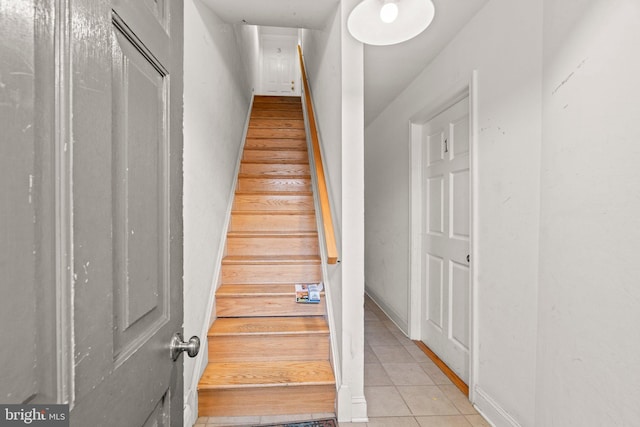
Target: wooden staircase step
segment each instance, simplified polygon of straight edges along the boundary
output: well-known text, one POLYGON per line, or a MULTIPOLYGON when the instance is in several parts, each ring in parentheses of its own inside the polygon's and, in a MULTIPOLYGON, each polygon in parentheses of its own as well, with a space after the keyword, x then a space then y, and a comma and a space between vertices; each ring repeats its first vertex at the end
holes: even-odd
POLYGON ((242 213, 234 212, 231 217, 229 229, 231 233, 244 231, 249 232, 257 232, 284 231, 297 232, 312 231, 317 233, 317 225, 314 213, 299 213, 295 212, 291 213, 269 213, 265 214, 261 213, 242 213))
POLYGON ((234 199, 233 208, 234 211, 302 211, 313 211, 315 207, 313 197, 309 195, 289 194, 285 195, 281 194, 273 194, 268 197, 258 194, 236 194, 234 199))
POLYGON ((283 109, 259 108, 261 107, 252 109, 251 118, 283 118, 285 119, 290 118, 295 119, 304 117, 303 115, 302 108, 283 109))
POLYGON ((335 379, 329 361, 274 361, 258 363, 209 363, 203 375, 198 390, 241 388, 274 387, 281 386, 293 387, 308 385, 335 385, 335 379))
POLYGON ((319 259, 315 263, 293 264, 286 264, 269 262, 261 263, 251 263, 231 262, 227 257, 223 262, 221 276, 221 284, 255 284, 274 283, 278 284, 297 283, 320 282, 322 279, 321 267, 319 259))
POLYGON ((300 317, 296 318, 280 317, 272 317, 270 318, 222 318, 217 320, 211 327, 208 332, 208 337, 241 336, 254 336, 285 335, 289 336, 294 335, 325 335, 329 333, 329 329, 326 320, 322 317, 300 317))
POLYGON ((250 256, 227 256, 223 258, 222 263, 223 265, 279 265, 283 266, 290 265, 315 265, 320 264, 321 261, 319 256, 309 255, 286 255, 282 256, 266 255, 260 256, 252 255, 250 256))
POLYGON ((254 102, 283 103, 301 103, 301 96, 294 96, 272 95, 256 95, 254 98, 254 102))
POLYGON ((290 150, 307 151, 307 146, 306 139, 302 138, 297 139, 293 138, 277 139, 279 138, 258 138, 256 139, 247 139, 244 149, 261 150, 290 150))
POLYGON ((262 234, 252 233, 250 234, 231 234, 227 236, 227 256, 257 256, 265 254, 281 256, 286 255, 320 255, 318 239, 317 233, 309 235, 293 233, 271 234, 262 234))
POLYGON ((245 149, 242 159, 243 162, 251 162, 255 163, 262 162, 285 162, 308 163, 308 155, 306 151, 298 150, 267 150, 261 149, 257 150, 249 149, 245 149))
POLYGON ((312 413, 335 412, 335 380, 329 361, 276 361, 259 363, 252 362, 226 363, 209 363, 198 387, 199 393, 199 405, 198 412, 200 416, 228 416, 312 413))
POLYGON ((323 292, 321 296, 321 302, 316 304, 299 303, 295 302, 295 288, 293 283, 285 284, 268 285, 262 284, 252 285, 248 284, 232 285, 223 284, 216 293, 216 313, 218 318, 235 317, 256 317, 289 316, 293 317, 306 316, 322 316, 326 314, 326 309, 323 292))
POLYGON ((248 193, 253 192, 306 192, 311 193, 312 190, 311 179, 306 177, 296 177, 292 176, 286 177, 257 177, 240 175, 236 186, 238 192, 244 192, 248 193))
POLYGON ((320 316, 262 317, 218 318, 208 332, 208 346, 209 362, 239 362, 269 360, 329 360, 330 353, 329 340, 329 329, 325 318, 320 316))
POLYGON ((241 163, 240 170, 240 174, 246 174, 268 176, 297 176, 304 175, 306 176, 310 174, 310 167, 308 163, 288 163, 284 164, 270 163, 241 163))
POLYGON ((293 138, 297 139, 306 137, 305 129, 299 129, 277 128, 273 129, 253 128, 250 127, 247 132, 247 138, 276 138, 278 139, 293 138))
POLYGON ((305 127, 303 117, 284 119, 280 118, 251 118, 249 124, 249 128, 278 129, 304 129, 305 127))

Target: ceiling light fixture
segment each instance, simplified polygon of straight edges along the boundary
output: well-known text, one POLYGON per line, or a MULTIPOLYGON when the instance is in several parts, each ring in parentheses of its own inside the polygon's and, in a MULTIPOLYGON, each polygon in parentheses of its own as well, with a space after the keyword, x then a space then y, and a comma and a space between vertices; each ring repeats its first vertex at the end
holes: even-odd
POLYGON ((398 14, 398 8, 397 4, 393 1, 386 1, 380 10, 380 19, 385 23, 390 23, 394 22, 397 18, 398 14))
POLYGON ((364 0, 353 9, 348 19, 347 25, 350 33, 358 40, 366 44, 382 46, 400 43, 408 40, 422 33, 431 23, 435 15, 435 9, 432 0, 364 0))

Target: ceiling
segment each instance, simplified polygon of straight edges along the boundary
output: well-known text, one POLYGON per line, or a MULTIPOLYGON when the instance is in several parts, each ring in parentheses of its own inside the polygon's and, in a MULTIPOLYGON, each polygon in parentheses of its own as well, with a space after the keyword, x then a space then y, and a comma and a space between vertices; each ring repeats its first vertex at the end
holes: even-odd
MULTIPOLYGON (((365 45, 364 57, 365 77, 365 124, 368 124, 376 118, 452 39, 488 0, 433 0, 436 11, 434 20, 427 30, 412 40, 392 46, 373 46, 365 45)), ((340 0, 203 0, 220 18, 229 23, 279 27, 324 29, 340 0)))

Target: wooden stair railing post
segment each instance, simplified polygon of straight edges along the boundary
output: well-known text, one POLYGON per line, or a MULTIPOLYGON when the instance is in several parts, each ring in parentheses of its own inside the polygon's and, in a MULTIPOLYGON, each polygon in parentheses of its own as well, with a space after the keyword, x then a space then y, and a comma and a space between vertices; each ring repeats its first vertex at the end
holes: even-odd
POLYGON ((304 90, 304 103, 306 108, 310 131, 310 135, 318 187, 318 195, 320 204, 327 255, 327 264, 334 264, 339 263, 335 233, 332 219, 331 208, 323 165, 313 104, 304 62, 301 46, 298 44, 298 50, 304 90))

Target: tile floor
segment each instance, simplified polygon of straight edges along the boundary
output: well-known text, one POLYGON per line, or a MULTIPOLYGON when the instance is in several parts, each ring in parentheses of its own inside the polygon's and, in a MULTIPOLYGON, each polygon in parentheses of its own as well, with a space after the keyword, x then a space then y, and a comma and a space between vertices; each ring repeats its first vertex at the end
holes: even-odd
MULTIPOLYGON (((408 339, 371 299, 365 298, 365 339, 364 360, 365 364, 364 381, 369 421, 365 423, 340 423, 340 427, 486 427, 490 426, 472 406, 466 396, 462 394, 440 370, 412 341, 408 339)), ((194 427, 212 427, 238 425, 254 425, 332 417, 335 414, 304 414, 295 416, 245 417, 200 417, 194 427)))

